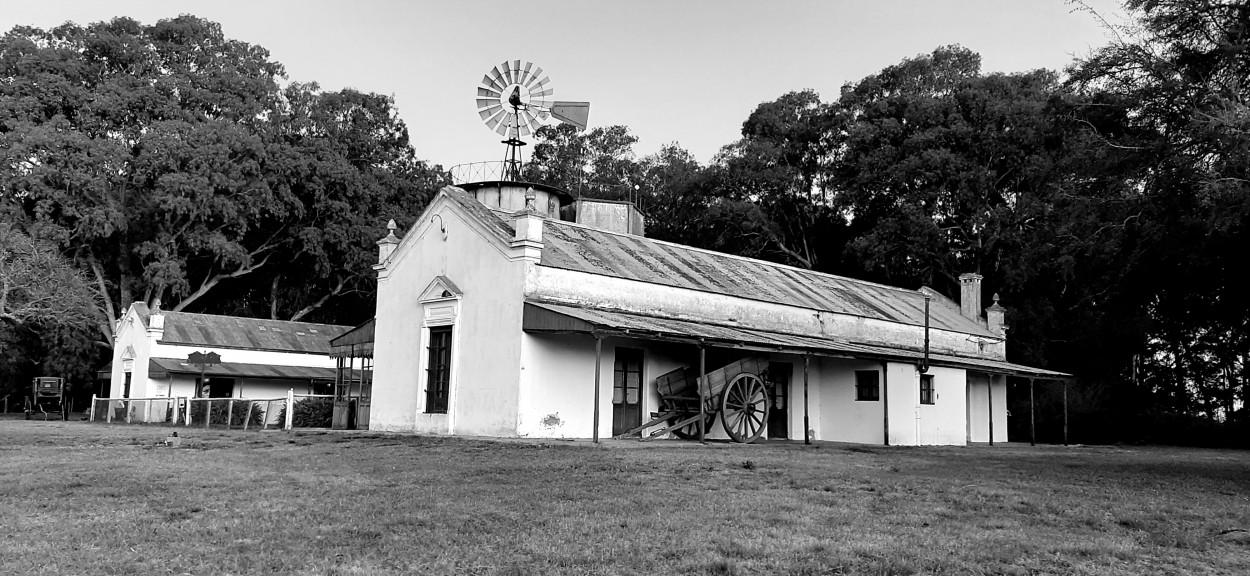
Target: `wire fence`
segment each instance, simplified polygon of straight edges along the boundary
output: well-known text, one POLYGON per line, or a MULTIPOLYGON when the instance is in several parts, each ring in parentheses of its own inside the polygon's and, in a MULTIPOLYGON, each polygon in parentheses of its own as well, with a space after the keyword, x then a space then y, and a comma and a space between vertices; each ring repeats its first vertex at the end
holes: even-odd
POLYGON ((236 429, 301 428, 330 428, 333 403, 333 395, 297 394, 289 390, 285 397, 271 398, 205 398, 183 397, 127 398, 101 398, 93 396, 88 416, 88 421, 112 424, 157 424, 171 426, 236 429))

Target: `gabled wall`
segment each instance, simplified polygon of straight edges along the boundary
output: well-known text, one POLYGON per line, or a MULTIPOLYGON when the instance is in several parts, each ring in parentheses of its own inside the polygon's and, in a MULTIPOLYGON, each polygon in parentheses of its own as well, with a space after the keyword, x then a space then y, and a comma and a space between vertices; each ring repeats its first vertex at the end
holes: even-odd
POLYGON ((375 337, 375 365, 370 429, 426 433, 510 436, 517 435, 521 348, 522 292, 525 261, 515 259, 517 253, 456 204, 440 194, 424 213, 384 264, 377 267, 379 274, 375 337), (447 305, 423 299, 424 291, 441 275, 464 290, 447 301, 454 307, 451 390, 447 415, 425 413, 425 383, 430 314, 446 314, 447 305))

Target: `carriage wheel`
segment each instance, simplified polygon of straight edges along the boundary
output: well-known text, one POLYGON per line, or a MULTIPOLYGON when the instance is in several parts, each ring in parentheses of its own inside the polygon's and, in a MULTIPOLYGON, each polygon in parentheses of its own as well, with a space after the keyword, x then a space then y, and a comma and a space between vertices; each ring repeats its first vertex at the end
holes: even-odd
MULTIPOLYGON (((699 438, 699 422, 696 420, 682 427, 672 430, 672 433, 679 438, 689 440, 699 438)), ((716 414, 714 413, 705 414, 704 433, 710 432, 710 429, 715 420, 716 414)), ((672 420, 682 420, 690 416, 680 414, 673 417, 672 420)))
POLYGON ((744 373, 735 377, 723 391, 721 416, 724 429, 733 440, 740 443, 751 443, 762 435, 766 427, 768 412, 768 397, 764 382, 754 374, 744 373))

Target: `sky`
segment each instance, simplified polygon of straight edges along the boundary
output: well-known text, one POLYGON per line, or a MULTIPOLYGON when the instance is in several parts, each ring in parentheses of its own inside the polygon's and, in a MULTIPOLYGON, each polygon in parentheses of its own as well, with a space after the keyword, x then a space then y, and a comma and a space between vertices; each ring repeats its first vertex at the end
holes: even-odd
MULTIPOLYGON (((70 20, 82 25, 125 15, 146 24, 188 13, 220 23, 226 37, 265 47, 286 69, 288 81, 316 82, 325 90, 348 88, 392 96, 419 158, 445 166, 503 159, 504 147, 478 116, 475 95, 484 74, 507 59, 543 67, 557 100, 590 102, 589 126, 626 125, 639 140, 634 151, 642 157, 675 142, 706 165, 723 145, 738 139, 742 123, 757 106, 795 90, 814 89, 824 101, 836 101, 841 87, 903 60, 955 43, 981 54, 983 72, 1016 72, 1042 68, 1059 70, 1109 41, 1101 20, 1065 0, 592 0, 458 1, 408 0, 0 0, 0 31, 20 25, 50 28, 70 20)), ((1113 23, 1122 17, 1115 0, 1087 0, 1085 4, 1113 23)))

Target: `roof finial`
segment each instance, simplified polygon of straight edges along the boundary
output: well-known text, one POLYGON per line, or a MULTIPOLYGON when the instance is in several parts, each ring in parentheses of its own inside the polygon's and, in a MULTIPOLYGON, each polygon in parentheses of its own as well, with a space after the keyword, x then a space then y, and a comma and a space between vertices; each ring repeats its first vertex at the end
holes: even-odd
POLYGON ((389 233, 393 234, 398 227, 396 222, 394 219, 390 219, 387 225, 387 230, 388 228, 389 233))
POLYGON ((528 213, 537 213, 536 202, 536 195, 534 189, 531 187, 526 190, 525 197, 525 206, 524 211, 528 213))

